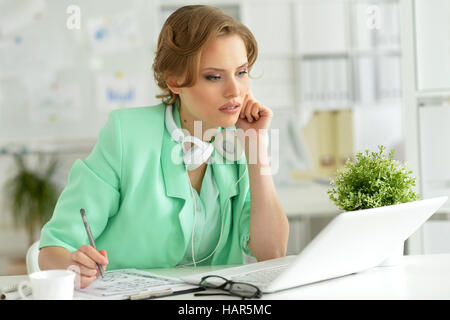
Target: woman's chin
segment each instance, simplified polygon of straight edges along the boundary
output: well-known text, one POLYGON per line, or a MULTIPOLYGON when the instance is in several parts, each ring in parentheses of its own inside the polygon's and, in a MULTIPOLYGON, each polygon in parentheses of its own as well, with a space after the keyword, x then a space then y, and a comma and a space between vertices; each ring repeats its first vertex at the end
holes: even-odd
POLYGON ((220 119, 219 120, 218 126, 223 127, 223 128, 230 127, 236 124, 237 121, 239 117, 239 115, 229 115, 231 116, 226 116, 220 119))

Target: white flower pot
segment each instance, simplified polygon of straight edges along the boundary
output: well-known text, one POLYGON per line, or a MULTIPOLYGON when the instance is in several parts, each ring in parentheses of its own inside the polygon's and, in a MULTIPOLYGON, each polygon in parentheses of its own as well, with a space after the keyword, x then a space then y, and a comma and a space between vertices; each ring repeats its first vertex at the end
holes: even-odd
POLYGON ((380 265, 380 267, 387 267, 399 265, 402 262, 404 253, 404 242, 401 243, 401 244, 394 247, 392 252, 391 255, 389 255, 387 259, 383 261, 380 265))

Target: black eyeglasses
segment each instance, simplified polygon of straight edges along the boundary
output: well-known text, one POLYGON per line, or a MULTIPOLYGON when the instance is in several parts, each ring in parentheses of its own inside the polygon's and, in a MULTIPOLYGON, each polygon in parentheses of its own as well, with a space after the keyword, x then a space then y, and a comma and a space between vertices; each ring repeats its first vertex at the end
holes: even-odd
POLYGON ((200 282, 200 286, 204 288, 218 289, 223 290, 229 293, 197 293, 193 295, 196 296, 222 295, 225 295, 240 297, 243 299, 260 298, 262 294, 261 290, 256 286, 248 283, 242 282, 236 282, 232 281, 220 276, 214 275, 209 275, 202 278, 200 282))

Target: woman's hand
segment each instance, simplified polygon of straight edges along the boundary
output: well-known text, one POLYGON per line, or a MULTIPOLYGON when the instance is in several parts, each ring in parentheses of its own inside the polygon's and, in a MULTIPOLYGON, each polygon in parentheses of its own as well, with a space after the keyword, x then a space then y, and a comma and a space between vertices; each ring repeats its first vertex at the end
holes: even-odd
POLYGON ((267 107, 263 105, 255 99, 250 91, 246 95, 242 104, 243 106, 241 110, 239 118, 235 125, 237 129, 241 129, 245 131, 249 129, 259 130, 260 129, 268 129, 273 116, 272 110, 267 107))
POLYGON ((71 253, 70 258, 70 264, 71 266, 75 265, 76 268, 70 268, 75 269, 76 275, 75 283, 81 287, 79 288, 84 288, 88 286, 96 279, 101 275, 99 269, 98 271, 97 262, 103 266, 103 270, 105 270, 108 263, 107 254, 105 250, 96 251, 92 246, 88 245, 82 245, 78 250, 71 253))

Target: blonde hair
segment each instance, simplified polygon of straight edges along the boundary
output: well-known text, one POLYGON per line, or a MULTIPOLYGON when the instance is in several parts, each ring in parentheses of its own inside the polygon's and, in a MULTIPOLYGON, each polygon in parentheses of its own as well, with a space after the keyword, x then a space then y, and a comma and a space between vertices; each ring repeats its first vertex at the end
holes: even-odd
POLYGON ((181 7, 171 14, 165 22, 159 35, 156 53, 153 65, 153 70, 155 81, 163 93, 156 95, 156 98, 160 98, 165 105, 172 105, 178 98, 178 94, 173 93, 168 87, 166 81, 169 76, 179 77, 185 76, 183 83, 180 84, 176 87, 188 87, 192 86, 196 83, 198 74, 201 51, 209 42, 222 35, 237 35, 241 37, 245 44, 247 53, 248 65, 248 70, 252 67, 256 60, 258 52, 257 44, 256 40, 251 32, 246 26, 214 7, 203 5, 190 5, 181 7))

